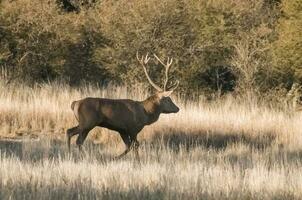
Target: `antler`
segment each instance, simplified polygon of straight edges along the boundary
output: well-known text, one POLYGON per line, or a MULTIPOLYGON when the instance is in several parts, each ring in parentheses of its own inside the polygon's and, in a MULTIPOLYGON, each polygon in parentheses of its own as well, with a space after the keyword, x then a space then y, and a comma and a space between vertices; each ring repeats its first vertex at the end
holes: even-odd
POLYGON ((142 66, 144 70, 146 76, 151 85, 157 90, 160 91, 171 91, 175 90, 178 86, 179 85, 179 81, 178 80, 174 83, 175 84, 168 89, 167 90, 167 86, 169 81, 169 74, 170 66, 172 65, 173 59, 168 57, 167 60, 166 65, 155 53, 154 56, 165 68, 165 77, 163 89, 157 85, 153 82, 148 74, 148 73, 145 66, 148 62, 150 59, 150 57, 148 57, 148 52, 145 57, 143 56, 140 58, 139 59, 138 52, 137 53, 136 55, 137 59, 142 66))
MULTIPOLYGON (((170 67, 173 61, 173 58, 169 58, 168 56, 167 61, 165 65, 164 63, 155 53, 154 56, 165 68, 165 76, 164 87, 164 91, 167 91, 167 86, 169 79, 169 73, 170 67)), ((173 88, 172 90, 175 90, 178 86, 179 82, 178 79, 172 88, 173 88)), ((172 89, 168 89, 170 90, 172 89)))
POLYGON ((168 89, 169 91, 173 91, 177 88, 179 84, 179 80, 176 80, 175 84, 168 89))
POLYGON ((150 59, 150 57, 148 57, 148 52, 145 57, 143 55, 140 60, 140 57, 139 59, 138 53, 137 51, 136 55, 137 59, 142 66, 144 70, 146 76, 150 84, 158 91, 162 91, 162 90, 159 86, 155 84, 149 76, 145 66, 145 64, 147 64, 150 59))

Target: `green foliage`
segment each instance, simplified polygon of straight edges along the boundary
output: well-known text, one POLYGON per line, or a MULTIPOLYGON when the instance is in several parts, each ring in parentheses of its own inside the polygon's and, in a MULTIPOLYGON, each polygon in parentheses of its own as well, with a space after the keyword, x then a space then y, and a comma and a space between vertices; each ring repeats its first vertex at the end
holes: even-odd
POLYGON ((278 38, 273 45, 273 52, 274 64, 276 72, 280 77, 280 82, 284 82, 290 87, 292 82, 298 82, 302 83, 302 20, 302 0, 288 0, 282 2, 281 7, 282 12, 282 16, 279 20, 278 27, 277 25, 278 33, 278 38))
MULTIPOLYGON (((148 1, 139 0, 130 2, 123 0, 113 4, 110 0, 101 3, 102 23, 103 25, 102 30, 105 36, 111 40, 113 45, 98 49, 95 56, 100 61, 110 58, 106 64, 113 76, 121 78, 121 80, 126 82, 137 81, 144 81, 143 73, 135 59, 135 55, 138 50, 142 54, 148 52, 152 52, 156 53, 162 57, 167 56, 175 58, 175 71, 171 72, 180 79, 182 87, 188 92, 199 90, 206 91, 232 91, 235 86, 230 59, 233 53, 233 47, 240 33, 247 32, 251 29, 262 25, 259 20, 263 11, 263 7, 262 0, 255 4, 251 4, 247 1, 229 3, 229 1, 193 1, 171 0, 162 2, 158 0, 148 1), (218 70, 224 69, 225 72, 221 73, 218 79, 213 77, 213 72, 218 70), (247 17, 252 18, 248 24, 246 21, 247 17)), ((158 63, 153 63, 154 67, 150 69, 151 76, 160 83, 162 79, 162 72, 158 63)), ((267 18, 262 17, 264 21, 267 18)))
MULTIPOLYGON (((137 51, 141 55, 156 53, 162 59, 173 56, 174 62, 171 72, 172 79, 179 79, 182 91, 189 93, 195 91, 225 93, 231 91, 244 92, 247 88, 264 91, 283 85, 290 87, 291 83, 297 80, 302 80, 301 63, 301 18, 301 0, 282 1, 278 0, 245 0, 239 1, 231 0, 185 0, 152 0, 148 1, 140 0, 121 0, 117 1, 107 0, 98 1, 94 0, 75 1, 63 0, 52 1, 24 0, 9 1, 3 0, 0 4, 0 66, 8 72, 8 81, 19 80, 24 80, 30 83, 46 81, 56 79, 62 79, 75 86, 83 81, 100 84, 105 84, 109 82, 133 84, 139 82, 148 84, 136 57, 137 51), (280 9, 284 13, 280 16, 280 9)), ((151 60, 148 70, 155 82, 161 85, 163 78, 163 67, 156 60, 151 60)))
POLYGON ((19 79, 27 81, 30 83, 51 80, 57 78, 64 78, 72 84, 77 84, 83 80, 90 81, 95 81, 104 77, 103 73, 98 65, 92 62, 92 49, 96 42, 99 45, 103 43, 101 33, 93 31, 94 27, 90 27, 91 19, 89 15, 65 14, 61 14, 57 4, 44 1, 37 1, 21 0, 12 2, 5 1, 0 4, 0 22, 4 25, 1 30, 1 47, 1 51, 7 51, 3 54, 6 55, 5 60, 1 62, 3 67, 7 68, 10 74, 10 79, 19 79), (77 17, 80 20, 76 21, 77 17))

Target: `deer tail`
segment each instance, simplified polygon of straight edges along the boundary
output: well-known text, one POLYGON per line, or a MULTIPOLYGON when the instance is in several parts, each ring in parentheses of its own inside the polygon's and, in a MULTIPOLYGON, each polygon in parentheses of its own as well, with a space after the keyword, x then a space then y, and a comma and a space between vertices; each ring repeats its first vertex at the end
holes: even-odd
POLYGON ((74 112, 74 109, 76 101, 73 101, 71 104, 71 108, 74 112))
POLYGON ((79 121, 78 112, 79 111, 75 110, 76 103, 79 101, 73 101, 71 104, 71 108, 74 113, 75 117, 77 120, 78 121, 79 121))

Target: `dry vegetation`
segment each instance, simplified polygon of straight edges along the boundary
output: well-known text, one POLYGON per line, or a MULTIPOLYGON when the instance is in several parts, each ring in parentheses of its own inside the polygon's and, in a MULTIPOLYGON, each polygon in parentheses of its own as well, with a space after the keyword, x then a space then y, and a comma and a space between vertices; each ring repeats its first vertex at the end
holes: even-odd
POLYGON ((86 96, 98 96, 116 98, 131 98, 143 100, 148 94, 138 87, 129 90, 125 87, 109 87, 105 89, 88 86, 78 89, 73 89, 63 84, 48 84, 38 85, 33 88, 15 85, 6 86, 2 83, 0 87, 0 131, 2 139, 0 143, 0 199, 94 199, 98 198, 125 199, 181 199, 185 198, 208 199, 300 199, 302 183, 302 156, 301 115, 297 113, 289 113, 259 105, 253 101, 244 102, 228 97, 214 103, 208 103, 202 99, 198 102, 187 102, 176 96, 173 97, 182 110, 176 115, 162 115, 157 123, 145 128, 139 136, 142 145, 140 150, 141 164, 135 162, 131 153, 121 161, 112 161, 111 158, 121 152, 124 147, 117 134, 105 129, 95 129, 84 146, 86 153, 85 157, 78 154, 74 144, 72 155, 68 155, 64 139, 64 131, 76 123, 70 108, 70 101, 86 96))
MULTIPOLYGON (((302 199, 302 116, 300 112, 293 112, 301 101, 301 35, 302 14, 301 0, 221 0, 217 1, 201 0, 148 0, 118 0, 55 0, 0 0, 0 199, 297 199, 302 199), (181 109, 180 113, 161 116, 158 122, 143 129, 139 135, 141 163, 137 162, 131 152, 122 160, 111 160, 125 148, 118 134, 106 129, 96 128, 90 134, 90 139, 84 143, 85 154, 79 154, 73 141, 73 151, 68 155, 65 139, 65 131, 77 123, 69 106, 72 101, 89 96, 112 98, 129 98, 139 100, 145 99, 149 94, 144 85, 145 77, 135 58, 136 51, 158 53, 158 55, 174 57, 176 66, 173 77, 181 80, 178 94, 173 94, 174 101, 181 109), (125 83, 131 86, 107 86, 103 85, 125 83), (99 87, 88 84, 99 83, 99 87), (142 83, 138 87, 131 83, 142 83), (56 82, 64 79, 64 83, 56 82)), ((149 70, 157 83, 161 78, 158 63, 154 62, 154 68, 149 70)))

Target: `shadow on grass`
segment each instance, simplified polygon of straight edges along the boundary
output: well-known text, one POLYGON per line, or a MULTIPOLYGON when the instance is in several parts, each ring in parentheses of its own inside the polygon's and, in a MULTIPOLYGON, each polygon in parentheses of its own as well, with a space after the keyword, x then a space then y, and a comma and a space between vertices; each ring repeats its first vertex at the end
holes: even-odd
POLYGON ((107 161, 112 160, 112 156, 102 151, 103 145, 99 144, 95 144, 89 140, 85 142, 83 149, 83 153, 79 152, 78 148, 72 144, 71 153, 68 152, 67 146, 65 141, 60 140, 56 139, 51 139, 33 140, 15 140, 11 139, 9 140, 0 140, 0 154, 5 157, 15 157, 23 161, 32 162, 38 162, 46 159, 49 160, 57 160, 70 159, 74 161, 80 161, 84 159, 89 160, 95 160, 103 162, 107 161))
POLYGON ((23 146, 23 141, 15 140, 0 140, 0 150, 1 154, 5 154, 7 156, 12 156, 17 155, 22 156, 23 146))
MULTIPOLYGON (((156 132, 151 139, 150 142, 145 142, 145 144, 155 148, 162 146, 177 151, 181 148, 189 151, 197 147, 201 147, 209 149, 220 150, 225 149, 228 145, 241 143, 257 149, 262 150, 272 145, 276 138, 271 134, 266 134, 253 136, 249 136, 242 134, 205 133, 192 133, 188 134, 171 130, 169 133, 164 134, 161 132, 156 132)), ((38 141, 26 140, 0 140, 0 150, 1 154, 5 154, 7 156, 15 156, 23 160, 38 161, 42 159, 62 159, 71 156, 68 152, 67 146, 65 141, 56 139, 42 139, 38 141)), ((97 160, 108 160, 112 159, 113 155, 109 155, 102 151, 105 147, 101 144, 95 144, 87 139, 83 148, 85 152, 85 156, 92 157, 97 160)), ((71 155, 73 159, 78 160, 84 156, 80 154, 76 145, 72 145, 72 150, 71 155)))
MULTIPOLYGON (((13 156, 23 161, 34 162, 38 162, 46 159, 49 160, 58 160, 69 159, 76 162, 84 159, 88 161, 91 160, 93 161, 104 162, 112 161, 113 157, 116 156, 114 152, 106 151, 107 145, 101 144, 95 144, 89 140, 85 141, 83 148, 86 154, 81 154, 75 144, 72 145, 72 151, 69 155, 66 142, 62 140, 45 138, 46 139, 34 140, 0 140, 0 155, 7 157, 11 157, 13 156)), ((167 148, 177 153, 180 149, 190 151, 198 147, 214 150, 225 150, 229 145, 244 144, 244 145, 260 151, 265 150, 274 145, 276 139, 273 134, 265 133, 262 135, 258 135, 252 136, 241 134, 205 133, 200 132, 188 134, 172 130, 167 133, 159 132, 154 133, 152 138, 148 141, 141 141, 142 145, 150 146, 146 149, 158 151, 167 148)), ((302 151, 296 151, 292 152, 281 148, 270 155, 268 155, 268 159, 276 160, 276 159, 281 161, 286 158, 293 160, 302 160, 302 151)), ((237 160, 237 155, 234 155, 232 159, 237 160)), ((284 160, 285 163, 289 161, 284 160)))
MULTIPOLYGON (((286 148, 278 147, 274 146, 275 137, 269 134, 262 136, 253 136, 255 137, 237 134, 220 134, 216 133, 206 134, 188 134, 174 133, 164 134, 160 133, 156 133, 149 141, 142 141, 142 150, 144 145, 146 148, 146 154, 150 153, 149 151, 161 152, 167 149, 171 150, 177 153, 181 150, 186 150, 190 153, 191 150, 202 148, 212 150, 222 150, 226 149, 228 145, 242 144, 249 147, 252 149, 261 151, 261 155, 263 155, 268 165, 277 163, 281 164, 296 163, 302 163, 302 149, 290 150, 286 148)), ((51 160, 56 162, 62 160, 70 160, 74 162, 89 161, 96 161, 102 163, 107 163, 112 161, 112 159, 118 154, 106 150, 109 146, 102 144, 96 144, 89 140, 85 141, 83 148, 85 152, 84 154, 80 154, 76 145, 72 145, 72 151, 69 155, 65 140, 45 139, 39 140, 0 140, 0 155, 3 157, 14 157, 24 162, 29 162, 33 163, 38 162, 42 162, 46 160, 51 160)), ((244 166, 248 163, 253 163, 253 154, 248 150, 245 152, 240 152, 239 154, 233 151, 228 152, 224 157, 231 163, 243 163, 244 166)), ((214 151, 211 159, 217 154, 214 151)), ((207 159, 205 156, 203 159, 207 159)))
POLYGON ((186 134, 186 133, 172 131, 166 134, 159 133, 155 133, 151 140, 151 144, 156 147, 158 144, 163 145, 176 151, 180 148, 184 148, 189 151, 190 150, 197 147, 197 146, 206 148, 208 149, 221 150, 225 149, 228 145, 242 143, 249 146, 257 149, 262 150, 272 145, 276 138, 273 134, 265 133, 262 135, 252 136, 248 136, 245 134, 233 133, 235 134, 213 133, 201 133, 203 132, 186 134))
POLYGON ((109 188, 103 187, 97 188, 89 182, 79 179, 79 181, 72 183, 50 185, 46 184, 42 185, 29 182, 23 183, 10 184, 9 187, 0 184, 0 199, 38 199, 42 200, 51 199, 94 199, 112 199, 117 200, 132 199, 144 199, 148 200, 161 199, 205 199, 209 200, 220 199, 222 200, 233 199, 295 199, 294 192, 290 191, 277 191, 271 192, 269 191, 253 192, 249 190, 244 190, 240 188, 236 188, 227 193, 219 190, 215 193, 209 193, 201 187, 192 193, 184 191, 179 191, 171 190, 167 184, 160 184, 163 185, 151 189, 147 187, 134 188, 130 186, 127 190, 120 190, 117 188, 109 188), (265 196, 262 194, 265 193, 265 196))

